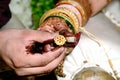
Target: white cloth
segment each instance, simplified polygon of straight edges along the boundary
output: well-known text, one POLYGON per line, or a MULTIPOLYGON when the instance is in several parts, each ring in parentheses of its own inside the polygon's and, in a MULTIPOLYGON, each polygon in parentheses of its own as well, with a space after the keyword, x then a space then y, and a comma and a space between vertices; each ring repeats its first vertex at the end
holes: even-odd
POLYGON ((103 12, 105 15, 106 16, 119 28, 120 28, 120 0, 112 0, 112 1, 107 7, 103 9, 103 12))
POLYGON ((31 28, 32 26, 32 18, 31 14, 32 16, 31 8, 30 4, 31 0, 11 0, 11 2, 9 6, 10 6, 10 9, 13 14, 18 18, 25 27, 26 28, 31 28))
MULTIPOLYGON (((114 77, 113 72, 108 62, 108 59, 103 48, 99 46, 96 42, 92 40, 87 36, 84 34, 82 34, 80 40, 78 44, 70 55, 67 56, 65 61, 64 64, 64 72, 66 75, 66 77, 64 78, 58 77, 57 76, 58 80, 72 80, 73 75, 75 74, 78 69, 81 69, 86 66, 88 67, 98 65, 109 73, 112 73, 113 78, 114 77), (86 65, 84 65, 83 60, 84 62, 87 58, 88 62, 86 65)), ((120 42, 120 33, 115 27, 117 26, 112 23, 111 22, 105 15, 102 12, 98 14, 90 19, 85 27, 87 30, 88 31, 92 33, 97 37, 103 42, 103 46, 104 46, 107 52, 109 57, 111 60, 113 64, 114 69, 117 70, 118 73, 120 73, 120 42)))
POLYGON ((8 22, 8 23, 3 26, 0 30, 4 29, 8 29, 13 28, 22 29, 27 28, 23 25, 25 24, 22 24, 22 23, 15 14, 12 13, 12 17, 11 18, 8 22))
POLYGON ((32 24, 32 14, 30 4, 31 0, 11 0, 10 5, 9 6, 12 13, 12 17, 7 24, 2 27, 2 29, 11 28, 15 28, 19 29, 24 28, 28 29, 33 27, 32 24))

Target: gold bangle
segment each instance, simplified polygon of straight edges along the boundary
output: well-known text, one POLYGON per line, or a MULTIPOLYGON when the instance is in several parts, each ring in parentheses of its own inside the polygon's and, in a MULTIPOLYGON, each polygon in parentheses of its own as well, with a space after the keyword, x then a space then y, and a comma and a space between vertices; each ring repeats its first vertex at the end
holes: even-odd
POLYGON ((78 10, 80 13, 82 17, 82 26, 86 24, 91 15, 92 12, 91 7, 88 1, 89 0, 63 0, 59 1, 56 5, 57 6, 61 4, 69 4, 73 5, 77 10, 78 8, 78 10))
POLYGON ((52 17, 56 17, 61 18, 65 21, 72 31, 74 33, 75 33, 75 29, 74 28, 73 23, 69 17, 62 13, 56 13, 52 15, 47 17, 46 20, 52 17))
POLYGON ((57 9, 62 9, 64 11, 68 13, 69 17, 70 17, 71 14, 71 18, 72 20, 74 25, 75 33, 79 32, 79 27, 80 25, 79 20, 77 16, 73 11, 66 7, 60 7, 57 9))
POLYGON ((81 15, 82 17, 82 24, 81 25, 82 27, 85 22, 86 17, 85 17, 84 13, 85 14, 83 10, 83 8, 78 8, 80 7, 76 6, 80 4, 75 5, 75 2, 70 0, 71 1, 65 0, 61 0, 63 1, 58 2, 55 7, 56 7, 62 4, 67 4, 71 5, 77 9, 81 15))
POLYGON ((68 9, 64 8, 56 8, 52 9, 43 14, 43 15, 40 20, 40 24, 44 22, 46 19, 48 17, 54 14, 61 13, 62 13, 69 17, 70 20, 73 24, 75 31, 75 33, 79 32, 79 23, 77 18, 75 14, 69 11, 68 9))

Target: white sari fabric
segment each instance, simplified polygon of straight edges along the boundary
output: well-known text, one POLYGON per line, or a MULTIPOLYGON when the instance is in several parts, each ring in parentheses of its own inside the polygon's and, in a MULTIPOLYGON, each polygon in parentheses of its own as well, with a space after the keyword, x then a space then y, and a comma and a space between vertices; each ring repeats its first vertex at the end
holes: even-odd
POLYGON ((113 0, 107 7, 103 9, 103 12, 105 15, 106 16, 116 25, 116 28, 117 26, 120 30, 120 0, 113 0))
POLYGON ((120 0, 113 0, 113 2, 102 11, 104 12, 101 12, 93 17, 91 17, 87 24, 84 26, 86 29, 88 31, 93 34, 102 41, 102 46, 103 44, 104 48, 98 45, 95 41, 90 39, 86 34, 82 33, 81 36, 80 40, 78 44, 70 55, 67 56, 64 63, 64 70, 63 70, 66 75, 66 77, 65 78, 59 77, 57 75, 58 80, 72 80, 72 79, 76 73, 85 67, 93 67, 97 65, 98 66, 103 69, 109 73, 114 77, 115 77, 112 69, 108 61, 108 59, 111 60, 111 61, 113 65, 113 69, 117 71, 119 78, 120 76, 120 34, 119 30, 116 29, 116 27, 120 27, 119 25, 120 17, 120 0), (84 62, 87 61, 87 63, 84 62), (107 51, 107 56, 106 54, 107 51), (112 18, 111 16, 112 14, 112 18), (114 19, 113 17, 114 15, 114 19))

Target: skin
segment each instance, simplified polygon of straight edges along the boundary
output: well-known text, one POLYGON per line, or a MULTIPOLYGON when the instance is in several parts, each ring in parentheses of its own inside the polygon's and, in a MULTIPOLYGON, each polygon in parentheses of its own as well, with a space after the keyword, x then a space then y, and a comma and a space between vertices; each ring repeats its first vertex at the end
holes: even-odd
POLYGON ((62 47, 54 49, 53 51, 49 50, 49 51, 42 54, 37 54, 27 53, 26 50, 26 46, 30 45, 33 41, 36 41, 41 42, 45 41, 49 39, 53 39, 57 34, 57 33, 52 34, 47 32, 31 30, 20 30, 12 29, 8 29, 6 30, 0 31, 0 56, 7 64, 8 65, 13 69, 14 69, 17 74, 21 76, 26 75, 44 75, 50 73, 53 69, 57 67, 57 66, 65 56, 65 48, 62 47))
POLYGON ((106 5, 107 7, 108 1, 109 0, 89 0, 90 4, 91 4, 92 14, 91 16, 93 16, 103 9, 106 5))

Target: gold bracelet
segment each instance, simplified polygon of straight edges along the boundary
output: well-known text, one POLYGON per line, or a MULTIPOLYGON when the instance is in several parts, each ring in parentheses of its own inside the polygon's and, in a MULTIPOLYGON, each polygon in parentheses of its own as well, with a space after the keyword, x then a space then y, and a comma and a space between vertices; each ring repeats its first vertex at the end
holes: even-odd
MULTIPOLYGON (((48 17, 53 16, 57 14, 61 13, 62 15, 63 16, 68 20, 69 20, 72 25, 73 25, 74 29, 74 31, 72 28, 72 32, 73 30, 75 34, 76 33, 80 31, 79 30, 80 27, 85 25, 90 17, 92 12, 91 11, 90 5, 88 1, 87 3, 88 0, 62 0, 55 5, 58 6, 61 4, 69 4, 74 6, 72 7, 74 7, 80 12, 82 19, 82 23, 79 22, 80 20, 73 10, 68 9, 70 8, 64 7, 56 7, 50 10, 43 14, 43 15, 40 20, 40 24, 44 22, 48 17)), ((61 15, 57 15, 60 16, 61 16, 61 15)))
POLYGON ((74 28, 73 23, 69 17, 62 13, 56 13, 52 15, 47 17, 46 20, 52 17, 56 17, 61 18, 65 21, 72 31, 74 33, 75 33, 75 29, 74 28))
POLYGON ((88 0, 61 0, 55 5, 57 6, 61 4, 70 4, 74 6, 74 8, 75 6, 77 10, 78 8, 78 10, 82 16, 82 26, 86 24, 91 15, 92 11, 91 9, 91 5, 89 4, 88 0))
POLYGON ((69 17, 71 16, 71 18, 73 22, 73 23, 75 26, 74 25, 75 33, 79 32, 79 27, 80 25, 79 20, 77 16, 73 11, 66 7, 60 7, 57 9, 60 9, 66 12, 68 12, 66 13, 70 16, 69 17))
POLYGON ((48 17, 58 13, 62 13, 68 17, 69 17, 70 20, 73 24, 73 28, 74 26, 75 33, 79 32, 79 23, 77 18, 75 14, 74 13, 69 11, 68 9, 64 8, 56 8, 52 9, 43 14, 43 15, 40 20, 40 24, 44 22, 47 18, 48 17))
MULTIPOLYGON (((81 22, 82 26, 85 24, 85 19, 86 19, 85 14, 83 10, 83 8, 79 8, 77 5, 76 6, 74 1, 62 1, 58 3, 56 6, 62 5, 61 4, 69 4, 75 7, 80 13, 82 17, 82 23, 81 22)), ((77 3, 76 4, 77 4, 77 3)), ((79 4, 78 5, 79 5, 79 4)))

